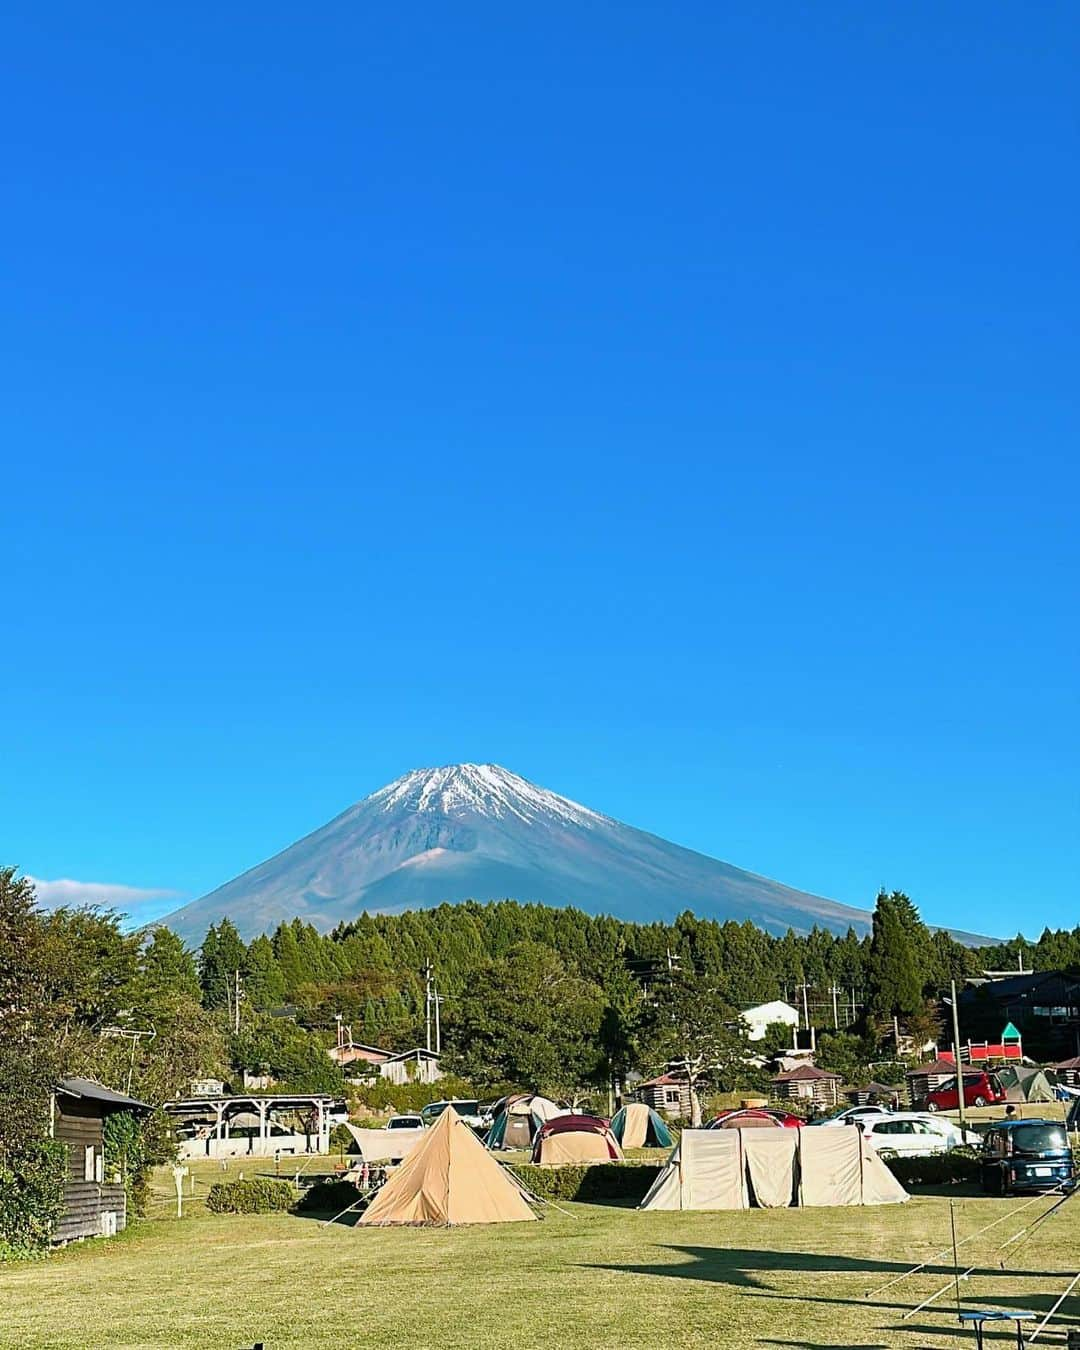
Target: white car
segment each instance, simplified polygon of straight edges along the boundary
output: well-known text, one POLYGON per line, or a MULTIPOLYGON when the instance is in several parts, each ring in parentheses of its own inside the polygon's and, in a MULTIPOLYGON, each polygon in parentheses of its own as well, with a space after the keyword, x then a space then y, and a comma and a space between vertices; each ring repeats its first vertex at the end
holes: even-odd
POLYGON ((808 1123, 815 1126, 836 1126, 862 1122, 867 1119, 874 1119, 884 1116, 893 1114, 890 1108, 878 1105, 864 1105, 852 1107, 826 1118, 813 1121, 808 1123))
POLYGON ((949 1121, 941 1120, 929 1115, 912 1112, 898 1112, 864 1119, 859 1122, 864 1138, 882 1157, 899 1156, 922 1156, 949 1151, 965 1142, 974 1142, 949 1121))
POLYGON ((385 1128, 389 1130, 412 1129, 425 1129, 424 1121, 419 1114, 400 1114, 391 1116, 388 1120, 385 1128))

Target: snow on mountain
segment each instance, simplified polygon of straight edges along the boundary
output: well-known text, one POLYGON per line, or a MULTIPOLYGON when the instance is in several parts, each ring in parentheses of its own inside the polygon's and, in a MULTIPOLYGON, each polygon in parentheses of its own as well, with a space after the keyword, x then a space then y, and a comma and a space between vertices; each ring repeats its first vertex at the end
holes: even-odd
POLYGON ((392 912, 464 900, 513 899, 580 908, 639 922, 668 921, 687 908, 704 917, 752 921, 773 932, 808 930, 813 925, 867 932, 869 913, 794 889, 682 847, 598 813, 494 765, 464 764, 412 771, 353 806, 321 828, 204 897, 181 908, 162 920, 193 945, 200 943, 208 926, 228 915, 247 939, 298 915, 324 931, 363 912, 392 912))

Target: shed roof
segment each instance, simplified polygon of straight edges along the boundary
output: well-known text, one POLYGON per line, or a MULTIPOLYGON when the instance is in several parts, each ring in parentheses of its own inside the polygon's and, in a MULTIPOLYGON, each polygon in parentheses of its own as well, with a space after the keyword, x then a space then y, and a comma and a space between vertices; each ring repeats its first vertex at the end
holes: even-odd
POLYGON ((951 1075, 956 1073, 956 1064, 952 1058, 947 1059, 940 1057, 929 1063, 915 1067, 907 1071, 906 1077, 916 1077, 928 1075, 947 1074, 951 1075))
POLYGON ((830 1079, 841 1081, 842 1075, 821 1069, 815 1066, 806 1064, 773 1077, 772 1082, 804 1081, 830 1079))
POLYGON ((118 1093, 93 1080, 77 1077, 59 1079, 56 1090, 60 1093, 81 1099, 97 1101, 107 1108, 115 1110, 128 1110, 149 1111, 153 1108, 145 1103, 126 1095, 118 1093))

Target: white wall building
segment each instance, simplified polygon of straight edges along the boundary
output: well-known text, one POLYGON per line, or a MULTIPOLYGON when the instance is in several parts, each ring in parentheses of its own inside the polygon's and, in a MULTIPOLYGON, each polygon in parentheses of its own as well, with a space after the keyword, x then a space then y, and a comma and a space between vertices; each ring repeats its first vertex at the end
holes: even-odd
POLYGON ((800 1020, 799 1012, 795 1007, 781 1000, 777 1000, 743 1010, 740 1015, 749 1028, 749 1040, 754 1041, 763 1039, 769 1024, 780 1023, 790 1026, 794 1030, 798 1028, 800 1020))

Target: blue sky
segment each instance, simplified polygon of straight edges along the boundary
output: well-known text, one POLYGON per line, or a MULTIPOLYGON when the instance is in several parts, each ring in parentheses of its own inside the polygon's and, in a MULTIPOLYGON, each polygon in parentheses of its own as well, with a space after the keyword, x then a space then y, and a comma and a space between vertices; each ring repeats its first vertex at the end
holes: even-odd
POLYGON ((187 7, 181 16, 133 5, 17 7, 7 27, 0 381, 4 413, 3 605, 7 650, 0 677, 0 856, 38 878, 137 888, 119 899, 146 915, 219 885, 411 767, 490 759, 587 804, 723 859, 848 903, 870 905, 879 885, 907 889, 930 920, 998 934, 1077 922, 1077 636, 1077 16, 1074 6, 557 6, 509 16, 505 7, 187 7))

